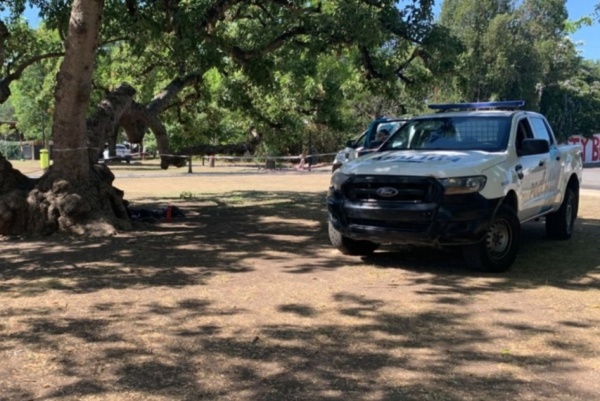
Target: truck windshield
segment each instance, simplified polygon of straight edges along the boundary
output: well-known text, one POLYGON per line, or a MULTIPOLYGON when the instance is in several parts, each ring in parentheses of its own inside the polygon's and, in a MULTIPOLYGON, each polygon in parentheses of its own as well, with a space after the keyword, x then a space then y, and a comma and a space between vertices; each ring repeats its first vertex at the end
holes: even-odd
POLYGON ((493 152, 506 150, 510 131, 512 116, 471 116, 434 116, 415 119, 408 122, 388 140, 380 150, 401 150, 405 149, 440 150, 477 150, 493 152))

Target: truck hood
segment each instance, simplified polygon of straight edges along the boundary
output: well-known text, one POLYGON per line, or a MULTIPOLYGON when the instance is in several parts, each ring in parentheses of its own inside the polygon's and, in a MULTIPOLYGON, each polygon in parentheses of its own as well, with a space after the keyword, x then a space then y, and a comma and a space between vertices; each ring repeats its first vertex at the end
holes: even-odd
POLYGON ((482 151, 434 151, 400 150, 398 151, 376 152, 364 156, 344 164, 341 169, 342 173, 350 175, 393 175, 416 176, 432 176, 441 178, 479 175, 489 168, 506 160, 506 152, 491 153, 482 151))

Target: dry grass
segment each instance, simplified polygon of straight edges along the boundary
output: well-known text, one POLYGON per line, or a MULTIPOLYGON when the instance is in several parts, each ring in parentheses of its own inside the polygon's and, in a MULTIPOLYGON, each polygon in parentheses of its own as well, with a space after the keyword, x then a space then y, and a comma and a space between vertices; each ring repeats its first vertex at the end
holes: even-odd
POLYGON ((598 400, 600 395, 600 204, 597 194, 584 190, 576 233, 570 242, 553 242, 545 239, 543 223, 526 224, 521 253, 512 270, 502 275, 479 274, 465 269, 458 254, 424 249, 384 248, 368 259, 345 257, 330 248, 326 234, 324 200, 329 172, 264 171, 252 166, 226 170, 194 168, 194 174, 143 166, 115 166, 116 186, 124 189, 127 198, 139 204, 178 204, 187 214, 185 219, 136 226, 136 230, 103 240, 53 237, 40 241, 0 239, 0 400, 7 400, 315 400, 319 401, 364 400, 598 400))

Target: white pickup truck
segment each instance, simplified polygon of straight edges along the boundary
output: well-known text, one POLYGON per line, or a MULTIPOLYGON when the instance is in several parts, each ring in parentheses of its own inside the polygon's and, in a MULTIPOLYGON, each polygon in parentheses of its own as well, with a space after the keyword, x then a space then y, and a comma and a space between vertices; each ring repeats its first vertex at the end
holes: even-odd
POLYGON ((506 102, 469 103, 430 105, 435 113, 411 119, 375 152, 344 164, 332 176, 327 198, 329 221, 329 236, 332 244, 344 254, 367 255, 373 252, 383 243, 423 245, 436 247, 461 246, 466 263, 474 268, 491 272, 501 272, 509 268, 517 257, 521 236, 521 223, 544 217, 548 236, 554 239, 567 239, 571 237, 578 210, 579 190, 582 174, 582 148, 578 145, 558 145, 551 128, 545 117, 538 113, 520 110, 524 103, 520 101, 506 102))

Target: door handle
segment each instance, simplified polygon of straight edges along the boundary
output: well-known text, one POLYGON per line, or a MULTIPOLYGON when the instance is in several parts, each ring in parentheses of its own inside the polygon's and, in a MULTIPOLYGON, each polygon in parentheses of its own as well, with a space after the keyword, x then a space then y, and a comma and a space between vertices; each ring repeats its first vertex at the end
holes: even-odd
POLYGON ((515 166, 515 171, 519 179, 523 179, 524 175, 523 172, 522 165, 519 165, 515 166))
POLYGON ((542 167, 543 166, 545 165, 545 161, 544 160, 540 160, 538 164, 538 166, 542 167))

